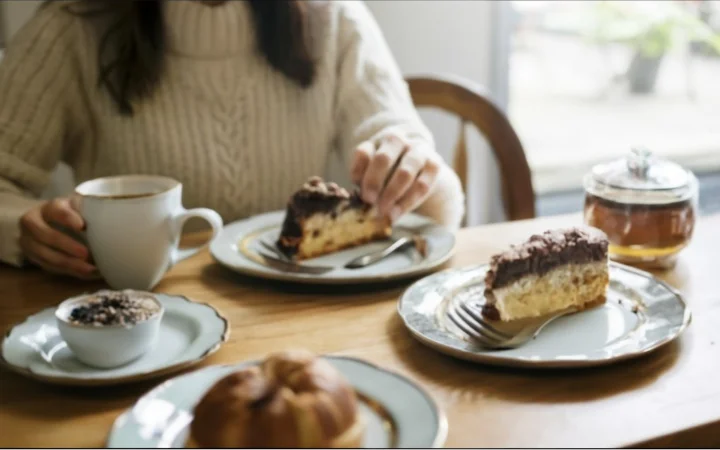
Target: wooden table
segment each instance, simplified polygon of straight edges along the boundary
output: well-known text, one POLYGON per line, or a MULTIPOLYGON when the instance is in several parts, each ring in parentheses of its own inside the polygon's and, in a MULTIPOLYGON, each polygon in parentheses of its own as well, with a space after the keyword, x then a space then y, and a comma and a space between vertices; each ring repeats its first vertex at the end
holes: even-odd
MULTIPOLYGON (((258 281, 239 276, 213 263, 207 252, 176 266, 156 290, 183 294, 215 305, 231 320, 232 332, 229 342, 205 362, 210 365, 261 357, 267 352, 290 347, 305 347, 318 352, 351 355, 369 360, 424 384, 447 414, 449 425, 448 447, 527 447, 720 446, 720 291, 720 272, 716 256, 720 253, 720 216, 702 218, 692 245, 683 253, 676 269, 660 276, 683 291, 693 312, 693 323, 679 341, 641 359, 608 367, 580 370, 518 370, 493 368, 462 362, 442 355, 416 342, 404 328, 396 312, 396 301, 406 284, 357 289, 297 286, 258 281)), ((114 388, 70 388, 45 385, 0 369, 0 447, 102 446, 114 418, 160 380, 114 388)), ((21 271, 3 267, 0 271, 0 327, 6 327, 71 295, 99 287, 57 278, 35 271, 21 271)), ((463 230, 459 236, 458 252, 451 265, 460 266, 485 262, 491 253, 546 228, 576 223, 577 216, 503 224, 463 230)))

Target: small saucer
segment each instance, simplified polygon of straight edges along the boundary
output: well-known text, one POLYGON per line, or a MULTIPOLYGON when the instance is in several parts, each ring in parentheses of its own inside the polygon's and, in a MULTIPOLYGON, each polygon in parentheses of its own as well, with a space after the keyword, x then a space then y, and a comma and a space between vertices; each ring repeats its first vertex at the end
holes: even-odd
POLYGON ((154 294, 164 307, 165 313, 161 323, 157 344, 147 353, 129 364, 111 369, 99 369, 90 367, 77 360, 60 336, 56 325, 55 308, 49 308, 29 317, 23 322, 11 328, 3 340, 0 361, 12 370, 38 380, 56 384, 73 385, 109 385, 140 381, 179 371, 197 363, 216 351, 229 337, 229 325, 227 320, 210 305, 194 302, 182 296, 162 294, 154 294))

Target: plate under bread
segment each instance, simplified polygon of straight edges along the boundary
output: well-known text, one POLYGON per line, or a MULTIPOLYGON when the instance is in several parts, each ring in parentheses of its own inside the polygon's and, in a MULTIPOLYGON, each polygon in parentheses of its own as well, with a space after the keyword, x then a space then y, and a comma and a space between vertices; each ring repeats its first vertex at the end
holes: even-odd
POLYGON ((260 255, 262 248, 260 240, 273 244, 278 238, 285 211, 278 211, 252 217, 248 219, 228 224, 210 245, 210 251, 215 260, 226 267, 243 274, 263 278, 303 283, 324 284, 369 283, 414 277, 428 273, 439 268, 451 258, 455 243, 455 238, 453 233, 425 217, 414 214, 409 214, 400 219, 393 228, 392 239, 415 234, 419 234, 426 239, 428 246, 426 259, 419 258, 413 249, 395 253, 375 264, 359 269, 347 269, 342 266, 357 257, 388 246, 390 241, 378 241, 304 261, 299 264, 310 266, 332 266, 333 270, 320 274, 313 274, 283 271, 265 263, 260 255))
POLYGON ((166 310, 161 322, 158 340, 154 348, 138 359, 126 365, 111 369, 98 369, 87 366, 76 359, 60 336, 56 325, 55 308, 48 308, 30 316, 26 320, 10 329, 3 340, 0 355, 0 361, 12 370, 37 380, 54 384, 92 386, 113 385, 150 379, 180 371, 198 363, 216 351, 229 337, 229 325, 226 319, 210 305, 196 302, 182 296, 163 294, 154 294, 166 310))
POLYGON ((680 292, 647 272, 612 262, 609 267, 610 280, 605 303, 597 307, 559 318, 551 323, 533 340, 519 348, 503 350, 492 350, 484 348, 470 339, 447 318, 446 307, 452 299, 474 302, 478 307, 484 303, 484 281, 487 265, 446 270, 429 276, 416 282, 405 291, 398 304, 398 311, 409 331, 421 342, 436 350, 454 357, 485 364, 515 367, 529 367, 566 368, 603 365, 644 355, 676 339, 690 323, 691 314, 680 292))
MULTIPOLYGON (((343 374, 354 387, 360 400, 360 409, 366 424, 363 448, 436 448, 442 446, 447 436, 447 422, 445 416, 428 394, 416 384, 397 374, 390 372, 364 361, 348 357, 327 356, 328 360, 343 374)), ((211 386, 228 373, 256 364, 256 360, 235 365, 212 366, 168 380, 140 398, 134 406, 117 418, 110 432, 107 442, 108 448, 176 448, 185 446, 192 417, 192 410, 211 386)))

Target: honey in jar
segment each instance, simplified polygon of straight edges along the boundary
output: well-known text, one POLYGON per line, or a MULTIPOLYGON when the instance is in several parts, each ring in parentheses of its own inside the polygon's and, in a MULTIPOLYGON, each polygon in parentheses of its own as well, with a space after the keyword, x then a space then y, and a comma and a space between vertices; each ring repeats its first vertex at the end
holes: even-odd
POLYGON ((696 220, 698 188, 696 177, 689 171, 670 161, 655 158, 652 153, 644 149, 633 149, 627 157, 620 160, 596 166, 584 177, 585 196, 584 219, 586 224, 603 230, 609 237, 609 257, 616 261, 648 269, 669 268, 675 265, 677 255, 690 241, 696 220))

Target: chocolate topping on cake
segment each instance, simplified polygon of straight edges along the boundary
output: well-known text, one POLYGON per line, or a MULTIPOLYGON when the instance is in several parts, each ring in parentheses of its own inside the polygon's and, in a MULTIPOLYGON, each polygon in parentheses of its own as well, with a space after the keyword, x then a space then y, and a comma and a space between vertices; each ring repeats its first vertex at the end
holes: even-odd
POLYGON ((302 221, 316 213, 326 213, 335 215, 344 210, 351 208, 367 210, 372 206, 364 202, 357 190, 351 193, 347 190, 332 182, 326 182, 318 176, 313 176, 290 198, 287 207, 287 211, 281 232, 282 239, 278 240, 278 247, 285 253, 291 256, 297 251, 297 246, 294 240, 299 241, 302 236, 302 221))
POLYGON ((307 181, 299 191, 297 191, 293 198, 298 199, 346 199, 350 197, 350 195, 347 190, 332 182, 325 182, 321 177, 314 176, 307 181))
POLYGON ((495 305, 491 303, 485 303, 482 307, 481 312, 484 317, 490 320, 497 321, 501 319, 499 311, 495 305))
POLYGON ((567 264, 578 264, 606 260, 608 251, 608 242, 607 237, 602 231, 589 227, 579 228, 572 228, 547 231, 539 235, 534 235, 527 241, 491 258, 490 266, 485 279, 486 289, 493 289, 502 287, 528 274, 542 275, 560 266, 567 264))
POLYGON ((288 204, 288 209, 292 211, 296 217, 308 217, 318 212, 333 212, 342 202, 349 201, 349 206, 366 206, 369 208, 360 197, 359 192, 356 191, 352 193, 332 182, 325 182, 319 177, 315 176, 310 178, 291 198, 288 204))

